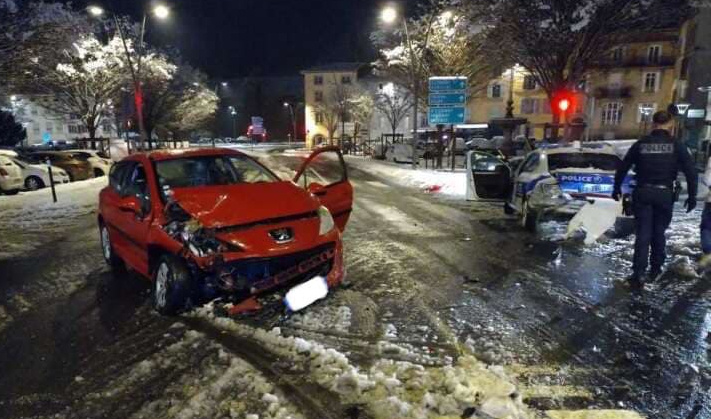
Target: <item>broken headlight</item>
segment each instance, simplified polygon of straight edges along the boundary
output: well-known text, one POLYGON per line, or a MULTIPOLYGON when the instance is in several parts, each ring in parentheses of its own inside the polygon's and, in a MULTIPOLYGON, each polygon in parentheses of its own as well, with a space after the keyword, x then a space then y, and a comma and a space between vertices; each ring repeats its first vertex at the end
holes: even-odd
POLYGON ((196 257, 203 257, 227 251, 239 251, 239 248, 228 243, 223 242, 215 237, 215 231, 204 227, 196 220, 191 217, 174 201, 170 201, 166 207, 165 215, 169 222, 163 228, 171 237, 180 242, 196 257))
POLYGON ((558 183, 546 183, 544 184, 540 184, 540 190, 542 197, 554 200, 560 199, 562 197, 563 193, 558 183))
POLYGON ((321 206, 318 210, 319 219, 320 223, 319 231, 319 235, 324 235, 328 233, 335 227, 335 223, 329 210, 325 207, 321 206))

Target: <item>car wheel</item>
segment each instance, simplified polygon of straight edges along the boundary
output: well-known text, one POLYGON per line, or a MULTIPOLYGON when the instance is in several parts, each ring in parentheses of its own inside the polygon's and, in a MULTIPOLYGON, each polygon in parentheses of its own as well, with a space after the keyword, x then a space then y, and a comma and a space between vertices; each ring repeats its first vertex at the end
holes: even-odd
POLYGON ((34 191, 42 188, 45 186, 44 183, 41 178, 40 178, 36 176, 30 176, 28 177, 27 177, 24 183, 27 190, 34 191))
POLYGON ((94 177, 96 178, 101 177, 105 175, 104 171, 100 169, 94 169, 94 177))
POLYGON ((163 315, 175 315, 190 308, 191 304, 192 284, 192 280, 188 268, 182 260, 172 255, 164 255, 160 258, 154 273, 153 284, 153 306, 156 311, 163 315))
POLYGON ((515 212, 512 206, 511 206, 509 202, 504 202, 503 209, 505 214, 508 215, 513 215, 515 212))
POLYGON ((123 265, 122 260, 115 254, 110 238, 108 227, 102 222, 99 227, 100 229, 100 237, 102 249, 102 253, 105 260, 108 265, 113 269, 120 269, 123 265))
POLYGON ((529 231, 535 233, 537 229, 538 217, 536 212, 530 208, 527 200, 524 200, 523 203, 522 217, 521 221, 524 228, 529 231))
POLYGON ((74 182, 75 180, 75 179, 72 173, 71 172, 67 172, 68 177, 70 182, 74 182))
POLYGON ((10 190, 3 192, 7 195, 15 195, 19 193, 19 189, 12 189, 14 190, 10 190))

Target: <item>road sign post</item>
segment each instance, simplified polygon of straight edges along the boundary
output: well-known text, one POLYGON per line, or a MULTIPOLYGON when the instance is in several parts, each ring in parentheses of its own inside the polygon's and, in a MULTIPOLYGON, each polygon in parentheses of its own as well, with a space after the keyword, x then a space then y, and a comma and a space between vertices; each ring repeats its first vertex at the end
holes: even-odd
MULTIPOLYGON (((429 79, 429 108, 428 117, 429 125, 451 125, 450 137, 450 151, 452 154, 452 163, 454 163, 454 155, 456 144, 454 125, 464 123, 466 114, 467 90, 467 77, 433 77, 429 79)), ((437 164, 441 167, 441 152, 437 164)))

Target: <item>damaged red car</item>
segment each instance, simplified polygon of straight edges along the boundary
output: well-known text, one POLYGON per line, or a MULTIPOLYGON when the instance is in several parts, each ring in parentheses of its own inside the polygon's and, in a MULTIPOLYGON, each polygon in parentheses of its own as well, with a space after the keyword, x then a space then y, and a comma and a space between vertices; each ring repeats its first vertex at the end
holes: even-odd
POLYGON ((101 191, 98 219, 103 256, 111 267, 127 266, 153 281, 152 304, 162 314, 175 314, 206 301, 221 298, 243 309, 259 309, 266 301, 283 300, 289 309, 296 311, 325 296, 328 290, 340 284, 344 277, 343 250, 341 238, 352 208, 353 192, 342 155, 336 147, 318 149, 304 161, 293 180, 283 180, 253 158, 237 151, 226 149, 209 149, 157 151, 132 155, 114 165, 109 176, 109 185, 101 191))

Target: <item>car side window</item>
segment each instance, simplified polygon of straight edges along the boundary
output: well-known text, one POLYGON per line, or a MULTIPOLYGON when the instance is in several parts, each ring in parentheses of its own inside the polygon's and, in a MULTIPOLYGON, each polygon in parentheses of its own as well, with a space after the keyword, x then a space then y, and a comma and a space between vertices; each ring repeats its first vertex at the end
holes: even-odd
POLYGON ((129 169, 128 175, 124 177, 123 182, 124 196, 134 196, 139 200, 143 214, 147 214, 150 213, 151 207, 151 197, 146 174, 143 166, 141 163, 132 165, 129 169))
POLYGON ((540 160, 540 155, 537 153, 532 153, 522 165, 520 171, 520 173, 530 172, 532 171, 537 167, 540 160))
POLYGON ((123 196, 125 194, 123 193, 124 187, 122 181, 128 169, 133 165, 131 162, 119 162, 110 169, 109 176, 109 184, 112 189, 118 194, 123 196))

